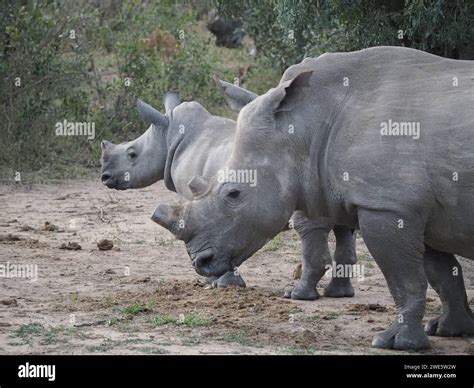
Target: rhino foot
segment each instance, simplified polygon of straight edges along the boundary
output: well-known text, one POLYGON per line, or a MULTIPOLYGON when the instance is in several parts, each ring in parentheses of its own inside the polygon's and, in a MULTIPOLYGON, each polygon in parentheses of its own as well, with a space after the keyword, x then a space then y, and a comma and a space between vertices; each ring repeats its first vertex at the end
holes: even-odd
POLYGON ((354 290, 351 284, 350 278, 332 278, 329 284, 325 287, 324 291, 324 295, 327 297, 339 298, 344 297, 354 297, 354 290))
POLYGON ((219 278, 215 278, 215 279, 212 283, 212 287, 215 288, 225 288, 229 286, 235 286, 245 288, 246 284, 244 280, 240 275, 236 275, 233 271, 230 271, 225 274, 219 278))
POLYGON ((391 325, 387 330, 375 336, 372 342, 373 347, 385 349, 408 350, 419 350, 429 348, 429 343, 427 335, 425 333, 421 324, 414 325, 398 324, 399 323, 391 325))
POLYGON ((458 336, 474 336, 474 320, 471 314, 464 312, 457 314, 451 313, 443 314, 439 317, 431 320, 425 325, 425 330, 426 334, 433 336, 451 337, 458 336))
POLYGON ((297 284, 293 289, 285 292, 284 294, 284 298, 296 300, 315 300, 319 298, 320 296, 316 288, 300 286, 297 284))

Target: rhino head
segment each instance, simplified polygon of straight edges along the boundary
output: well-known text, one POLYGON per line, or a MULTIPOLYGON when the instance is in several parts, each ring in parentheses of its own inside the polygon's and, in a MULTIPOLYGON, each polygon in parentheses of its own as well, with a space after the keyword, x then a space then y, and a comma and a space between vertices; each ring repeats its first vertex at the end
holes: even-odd
POLYGON ((170 92, 165 95, 164 103, 167 114, 163 114, 151 106, 138 99, 137 104, 137 109, 142 119, 151 124, 143 134, 135 140, 119 144, 114 144, 105 140, 101 142, 102 156, 102 164, 101 179, 103 184, 110 188, 121 190, 145 187, 163 179, 167 153, 167 134, 170 114, 175 107, 181 103, 179 97, 176 93, 170 92))
POLYGON ((288 136, 286 113, 299 104, 295 91, 305 80, 297 79, 286 82, 258 97, 243 107, 238 118, 234 148, 230 159, 224 168, 209 180, 202 177, 194 177, 188 185, 193 194, 194 199, 175 206, 164 204, 158 206, 152 216, 152 220, 166 228, 178 238, 184 241, 193 265, 197 273, 204 276, 220 276, 227 272, 236 268, 282 230, 293 212, 298 208, 299 184, 300 184, 299 167, 295 160, 293 142, 299 142, 301 138, 288 136))

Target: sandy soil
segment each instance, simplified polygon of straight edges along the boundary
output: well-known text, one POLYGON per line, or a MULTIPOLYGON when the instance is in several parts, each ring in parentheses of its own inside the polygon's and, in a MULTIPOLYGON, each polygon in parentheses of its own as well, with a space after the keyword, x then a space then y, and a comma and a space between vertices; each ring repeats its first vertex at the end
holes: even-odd
MULTIPOLYGON (((359 264, 364 264, 365 276, 363 281, 354 280, 355 297, 340 299, 321 298, 313 302, 291 301, 282 298, 284 290, 294 283, 292 273, 299 260, 301 244, 293 229, 283 233, 243 265, 240 270, 247 283, 248 289, 208 289, 200 277, 192 269, 183 244, 150 220, 150 214, 158 202, 172 202, 176 197, 159 184, 140 190, 120 192, 108 190, 97 181, 70 181, 58 183, 0 186, 0 265, 28 264, 37 266, 37 281, 21 278, 0 278, 0 354, 319 354, 400 354, 369 347, 372 337, 386 326, 394 314, 394 305, 381 274, 360 237, 358 241, 359 264), (96 244, 102 239, 110 239, 114 245, 111 250, 101 251, 96 244), (81 250, 61 249, 61 244, 79 243, 81 250)), ((423 354, 474 354, 473 338, 431 338, 431 348, 423 354)), ((474 265, 463 259, 464 276, 472 306, 474 293, 473 289, 474 265)), ((433 290, 429 288, 426 320, 439 314, 440 302, 433 290)), ((321 289, 329 280, 325 277, 321 283, 321 289)))

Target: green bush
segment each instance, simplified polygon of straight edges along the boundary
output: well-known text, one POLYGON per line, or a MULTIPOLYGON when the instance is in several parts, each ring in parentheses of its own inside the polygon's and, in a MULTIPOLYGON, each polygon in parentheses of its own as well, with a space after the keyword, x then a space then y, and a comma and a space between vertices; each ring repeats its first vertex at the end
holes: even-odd
POLYGON ((170 0, 158 2, 138 1, 124 2, 112 0, 95 4, 84 0, 76 2, 38 0, 29 2, 3 2, 0 6, 0 86, 4 92, 0 96, 1 103, 0 116, 0 174, 3 180, 13 180, 17 171, 23 177, 34 178, 40 174, 51 179, 83 173, 85 168, 98 168, 100 156, 100 140, 106 139, 118 142, 137 137, 146 127, 135 111, 136 97, 140 98, 163 110, 162 97, 169 89, 178 90, 184 100, 197 100, 213 113, 230 114, 221 95, 211 80, 215 73, 226 79, 233 79, 238 73, 238 67, 249 59, 244 51, 216 48, 211 35, 198 29, 196 14, 190 7, 170 0), (166 58, 158 50, 147 50, 143 40, 159 28, 175 35, 178 47, 173 56, 166 58), (85 136, 56 136, 55 124, 62 121, 95 123, 95 138, 90 140, 85 136), (17 76, 21 83, 16 87, 17 76))
MULTIPOLYGON (((9 167, 15 171, 20 171, 34 165, 41 166, 53 158, 60 159, 66 154, 63 152, 66 139, 55 138, 55 123, 63 118, 71 120, 78 116, 88 120, 88 106, 89 96, 82 86, 87 82, 87 75, 84 71, 87 59, 81 52, 86 48, 78 46, 76 41, 69 39, 68 31, 74 29, 81 22, 79 18, 66 18, 53 3, 46 8, 40 7, 38 3, 34 2, 25 7, 14 3, 3 4, 0 23, 2 37, 0 49, 2 57, 0 64, 0 87, 3 91, 0 97, 2 109, 0 111, 0 134, 3 146, 0 155, 0 166, 9 167), (51 147, 52 142, 57 142, 57 146, 51 147)), ((78 143, 77 148, 85 147, 86 143, 78 143)))
POLYGON ((300 0, 273 0, 229 2, 224 0, 216 0, 215 4, 221 13, 229 17, 241 17, 245 27, 254 37, 259 53, 282 70, 308 56, 315 56, 328 51, 350 51, 380 45, 404 45, 447 57, 474 59, 474 48, 472 44, 474 37, 474 3, 461 0, 300 0))

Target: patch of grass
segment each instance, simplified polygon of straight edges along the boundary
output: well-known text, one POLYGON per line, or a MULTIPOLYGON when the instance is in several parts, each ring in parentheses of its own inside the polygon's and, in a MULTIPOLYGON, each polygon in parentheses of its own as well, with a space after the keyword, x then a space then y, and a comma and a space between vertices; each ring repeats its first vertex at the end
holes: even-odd
POLYGON ((119 317, 114 317, 110 319, 107 322, 108 325, 110 326, 114 326, 121 322, 123 319, 119 317))
POLYGON ((86 350, 90 352, 98 353, 102 353, 112 349, 118 344, 116 343, 118 342, 107 339, 106 339, 99 345, 94 345, 86 346, 86 350))
POLYGON ((327 320, 331 320, 336 319, 339 315, 339 313, 335 312, 330 312, 326 313, 323 317, 322 315, 322 319, 327 320))
POLYGON ((163 238, 157 241, 157 243, 158 245, 164 247, 173 246, 175 245, 175 241, 176 240, 172 239, 163 238))
POLYGON ((22 339, 29 345, 34 338, 40 338, 40 344, 44 345, 48 345, 60 342, 64 343, 68 342, 67 337, 76 335, 78 332, 77 328, 72 327, 66 328, 62 326, 56 327, 45 328, 42 324, 36 323, 32 323, 30 324, 26 324, 21 326, 14 332, 14 336, 18 337, 22 339))
POLYGON ((135 349, 145 354, 155 354, 153 355, 162 354, 168 354, 169 352, 163 349, 154 347, 141 347, 135 349))
POLYGON ((137 338, 129 338, 125 340, 120 342, 126 345, 131 344, 140 344, 147 343, 151 342, 147 339, 137 338))
POLYGON ((282 239, 280 235, 277 235, 277 236, 266 244, 263 249, 263 252, 273 252, 278 250, 282 245, 283 244, 282 239))
POLYGON ((312 347, 306 348, 294 346, 291 346, 284 349, 284 352, 290 355, 311 355, 316 353, 317 351, 317 349, 312 347))
POLYGON ((326 312, 328 313, 316 314, 303 317, 303 321, 308 322, 319 322, 323 320, 333 320, 339 317, 341 313, 335 312, 326 312))
POLYGON ((168 314, 161 314, 159 315, 158 315, 152 319, 152 323, 156 326, 161 326, 169 324, 175 324, 176 322, 176 318, 168 314))
POLYGON ((144 312, 146 312, 150 311, 150 310, 149 306, 137 303, 128 306, 121 309, 122 313, 130 316, 134 316, 144 312))
POLYGON ((369 269, 373 269, 374 267, 374 265, 372 261, 368 261, 364 264, 365 266, 365 267, 369 269))
POLYGON ((320 322, 322 318, 321 317, 320 315, 316 314, 314 315, 305 316, 303 319, 303 321, 308 322, 320 322))
POLYGON ((428 303, 426 306, 426 313, 429 314, 436 315, 440 315, 442 312, 442 305, 433 305, 428 303))
POLYGON ((208 326, 211 322, 211 318, 206 315, 202 313, 191 313, 189 314, 184 316, 184 321, 181 323, 187 326, 191 327, 208 326))
POLYGON ((295 305, 290 308, 289 313, 293 314, 302 312, 302 309, 299 307, 295 305))
POLYGON ((207 326, 211 324, 212 319, 204 313, 196 312, 192 312, 188 314, 182 314, 178 316, 173 316, 169 314, 162 314, 158 315, 151 320, 151 323, 155 326, 163 326, 169 324, 173 325, 178 326, 182 325, 190 327, 198 327, 207 326))
POLYGON ((43 334, 46 330, 42 324, 36 323, 31 323, 29 324, 25 324, 20 326, 14 333, 15 336, 25 339, 27 339, 33 336, 38 336, 43 334))
POLYGON ((224 341, 228 342, 237 343, 244 346, 256 346, 255 342, 251 337, 251 333, 246 329, 241 329, 235 332, 227 333, 223 336, 224 341))
POLYGON ((360 261, 373 261, 373 259, 369 253, 361 252, 357 252, 357 260, 360 261))

